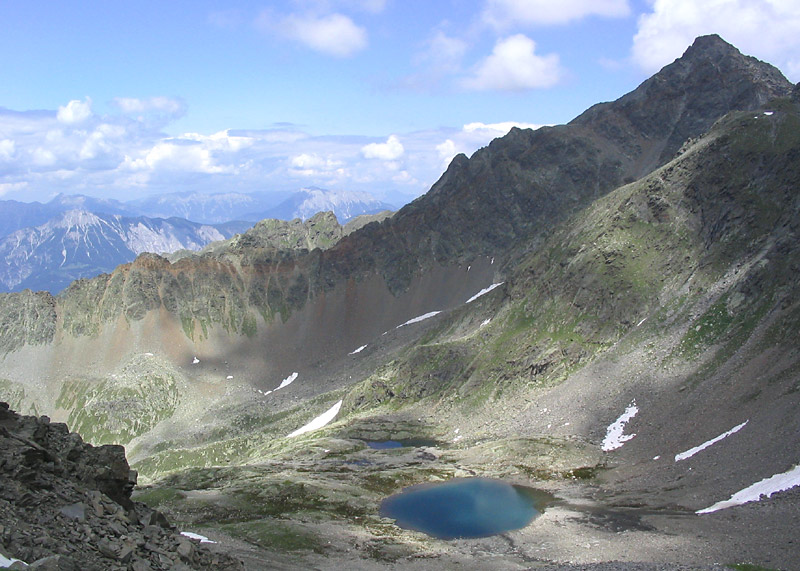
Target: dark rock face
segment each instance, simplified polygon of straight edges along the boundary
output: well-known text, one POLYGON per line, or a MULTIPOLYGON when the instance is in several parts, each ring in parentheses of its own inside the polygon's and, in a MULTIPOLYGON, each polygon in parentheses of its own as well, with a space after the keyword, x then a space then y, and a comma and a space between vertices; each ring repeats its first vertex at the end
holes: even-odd
POLYGON ((407 206, 379 226, 370 226, 346 239, 322 256, 326 277, 353 271, 352 252, 359 252, 361 265, 380 269, 391 289, 401 292, 408 282, 410 272, 435 262, 446 263, 469 260, 476 255, 503 255, 515 246, 544 231, 582 207, 624 183, 638 179, 672 159, 688 139, 705 133, 716 121, 732 110, 754 110, 773 98, 789 96, 793 86, 775 67, 744 55, 717 36, 699 37, 683 56, 616 102, 597 104, 566 125, 529 130, 515 129, 469 157, 458 155, 430 191, 407 206))
POLYGON ((111 445, 96 447, 84 443, 78 434, 69 432, 65 424, 50 423, 48 418, 21 416, 10 410, 6 403, 0 403, 0 553, 24 561, 35 567, 71 571, 121 569, 149 570, 164 569, 242 569, 242 564, 225 555, 213 554, 203 546, 177 533, 162 514, 130 499, 137 473, 130 470, 123 447, 111 445))
POLYGON ((640 85, 637 89, 614 102, 595 105, 571 122, 569 126, 581 126, 592 129, 616 144, 633 160, 631 176, 637 179, 671 159, 686 140, 706 132, 718 118, 733 110, 750 110, 759 108, 772 99, 789 95, 793 86, 775 67, 743 54, 716 35, 701 36, 687 49, 683 56, 640 85))

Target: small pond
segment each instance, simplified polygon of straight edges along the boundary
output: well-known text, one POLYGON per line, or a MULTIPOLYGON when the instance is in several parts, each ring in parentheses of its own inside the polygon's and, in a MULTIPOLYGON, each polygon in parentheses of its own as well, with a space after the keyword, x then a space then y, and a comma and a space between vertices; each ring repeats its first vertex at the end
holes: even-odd
POLYGON ((413 486, 383 500, 380 507, 380 516, 394 519, 399 527, 416 530, 440 539, 471 538, 485 537, 525 527, 544 510, 544 506, 554 499, 548 494, 538 490, 487 478, 465 478, 439 483, 413 486))
POLYGON ((390 449, 406 447, 426 447, 435 446, 439 443, 433 439, 417 438, 410 438, 412 439, 391 440, 369 441, 365 441, 368 447, 374 449, 390 449))

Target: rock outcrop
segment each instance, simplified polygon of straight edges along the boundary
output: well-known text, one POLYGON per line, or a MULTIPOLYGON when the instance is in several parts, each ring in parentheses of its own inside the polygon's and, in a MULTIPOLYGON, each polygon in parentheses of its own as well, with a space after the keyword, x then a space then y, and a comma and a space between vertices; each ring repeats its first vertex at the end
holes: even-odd
MULTIPOLYGON (((108 570, 209 569, 232 570, 242 568, 241 563, 224 554, 213 553, 200 543, 178 533, 160 513, 130 499, 136 481, 136 472, 129 469, 123 446, 109 445, 94 447, 85 443, 78 434, 69 432, 65 423, 51 423, 47 417, 21 416, 10 410, 7 403, 0 403, 0 556, 29 563, 31 568, 69 571, 108 570)), ((24 563, 15 563, 13 568, 27 568, 24 563)))

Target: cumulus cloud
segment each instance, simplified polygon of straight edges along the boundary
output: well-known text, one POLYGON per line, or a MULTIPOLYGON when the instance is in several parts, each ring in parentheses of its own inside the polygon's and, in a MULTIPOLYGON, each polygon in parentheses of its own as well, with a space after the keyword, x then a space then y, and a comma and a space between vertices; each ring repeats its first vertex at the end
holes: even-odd
POLYGON ((231 168, 216 164, 211 149, 201 143, 191 142, 183 139, 160 141, 147 151, 142 158, 136 159, 127 158, 125 166, 133 170, 176 171, 187 173, 194 173, 217 174, 231 172, 231 168))
POLYGON ((451 139, 446 139, 445 141, 435 146, 435 148, 440 158, 441 158, 445 165, 449 163, 458 153, 456 143, 451 139))
POLYGON ((483 21, 495 29, 505 29, 522 25, 544 25, 563 24, 590 16, 617 17, 624 17, 630 14, 630 8, 628 0, 561 0, 557 2, 550 0, 488 0, 482 14, 483 21))
POLYGON ((351 18, 339 13, 333 13, 324 15, 304 14, 291 14, 276 20, 267 13, 263 13, 261 20, 261 27, 266 26, 318 52, 340 58, 349 57, 366 48, 368 42, 366 30, 355 24, 351 18))
POLYGON ((87 97, 85 101, 73 100, 69 102, 66 106, 59 106, 57 113, 57 121, 67 124, 73 124, 82 122, 86 120, 92 115, 91 106, 91 99, 87 97))
POLYGON ((390 135, 385 143, 371 143, 362 147, 362 153, 365 158, 372 159, 379 159, 388 161, 392 161, 401 157, 404 153, 404 147, 396 135, 390 135))
POLYGON ((527 124, 476 122, 457 128, 441 128, 389 135, 381 139, 363 136, 314 136, 293 125, 279 125, 272 129, 239 131, 226 130, 210 134, 188 133, 170 137, 146 118, 152 108, 171 109, 155 100, 116 100, 117 114, 91 115, 77 123, 66 123, 58 119, 58 111, 15 111, 0 109, 0 195, 20 200, 46 200, 56 192, 75 193, 130 199, 142 192, 207 191, 255 192, 266 189, 291 190, 304 186, 386 193, 381 197, 390 201, 413 198, 429 189, 456 153, 470 154, 506 132, 511 126, 527 124))
POLYGON ((796 82, 800 77, 800 3, 792 0, 656 0, 652 4, 652 11, 643 14, 638 21, 638 30, 633 40, 632 53, 633 60, 645 71, 653 72, 679 57, 697 36, 713 33, 718 34, 744 52, 776 64, 796 82))
POLYGON ((536 45, 534 41, 521 33, 497 41, 491 54, 479 63, 474 69, 472 75, 463 80, 462 85, 467 89, 476 90, 523 91, 533 89, 553 87, 561 80, 562 73, 558 55, 552 54, 541 56, 535 53, 536 45))
POLYGON ((316 153, 301 153, 290 158, 291 174, 300 175, 304 177, 323 177, 329 180, 331 177, 338 178, 346 175, 346 170, 344 167, 344 162, 336 159, 330 156, 322 156, 316 153))

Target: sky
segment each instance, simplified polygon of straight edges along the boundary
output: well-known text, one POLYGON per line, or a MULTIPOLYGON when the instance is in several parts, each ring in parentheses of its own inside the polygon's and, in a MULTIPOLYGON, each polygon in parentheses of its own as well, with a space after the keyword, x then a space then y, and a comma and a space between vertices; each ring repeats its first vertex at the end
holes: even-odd
POLYGON ((567 122, 593 104, 618 98, 682 54, 697 36, 715 32, 744 52, 776 65, 792 82, 800 82, 800 0, 334 0, 234 1, 194 0, 93 2, 66 0, 2 0, 0 12, 0 199, 47 201, 59 193, 129 200, 156 193, 193 191, 205 193, 287 191, 313 186, 334 190, 366 191, 397 206, 427 191, 458 152, 469 155, 515 126, 530 128, 567 122))

